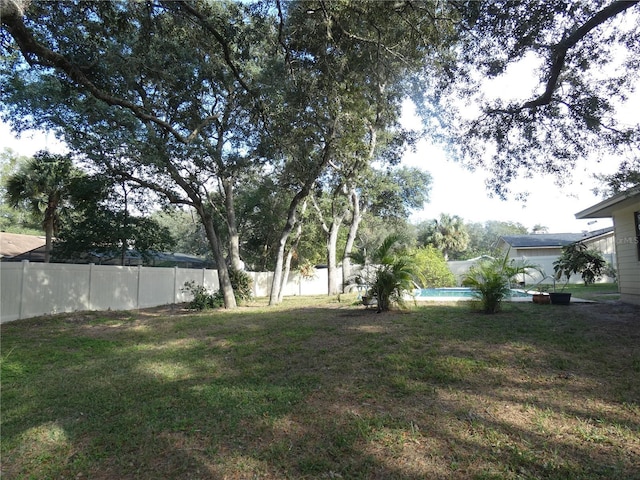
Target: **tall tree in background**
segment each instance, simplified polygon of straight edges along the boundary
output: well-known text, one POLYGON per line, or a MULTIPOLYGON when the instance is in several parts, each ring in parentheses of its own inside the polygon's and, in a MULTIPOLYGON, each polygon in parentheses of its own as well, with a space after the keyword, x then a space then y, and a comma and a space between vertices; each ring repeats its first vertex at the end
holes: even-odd
POLYGON ((422 245, 431 245, 443 253, 445 260, 449 260, 450 255, 455 253, 464 252, 468 246, 469 240, 469 236, 465 225, 462 218, 456 215, 441 214, 440 219, 435 219, 419 227, 418 242, 422 245))
POLYGON ((29 162, 30 157, 19 155, 11 149, 5 148, 0 154, 0 231, 22 234, 28 234, 37 235, 40 231, 41 221, 34 221, 31 208, 20 205, 14 206, 10 206, 6 197, 6 182, 8 177, 17 172, 20 166, 29 162))
MULTIPOLYGON (((367 156, 372 144, 372 132, 385 131, 397 126, 401 111, 401 104, 408 91, 408 78, 417 73, 436 68, 442 45, 446 44, 452 25, 447 10, 449 5, 429 2, 401 3, 382 2, 368 3, 358 2, 295 1, 286 3, 276 2, 281 21, 278 27, 283 64, 283 75, 288 81, 284 95, 277 105, 284 105, 279 139, 286 139, 280 145, 282 157, 290 165, 305 165, 294 170, 303 173, 292 192, 290 206, 279 244, 271 297, 271 303, 277 302, 287 240, 295 225, 299 206, 333 161, 353 165, 367 156)), ((340 171, 353 171, 353 168, 341 168, 340 171)))
POLYGON ((127 265, 131 253, 138 255, 144 260, 149 261, 153 253, 165 251, 174 243, 169 230, 152 218, 141 214, 150 202, 147 196, 141 196, 140 190, 121 179, 115 182, 113 178, 97 175, 92 177, 86 176, 79 178, 73 183, 70 195, 71 211, 65 220, 54 243, 54 259, 59 260, 68 260, 91 259, 96 256, 104 262, 119 258, 119 265, 127 265))
POLYGON ((508 235, 525 235, 529 232, 524 225, 516 222, 492 221, 488 221, 483 223, 474 223, 476 222, 464 223, 469 235, 469 243, 467 248, 460 259, 469 259, 478 257, 484 255, 497 257, 504 254, 498 248, 498 242, 501 236, 508 235))
POLYGON ((42 227, 45 233, 45 264, 50 261, 53 241, 53 237, 59 229, 61 221, 61 211, 70 197, 74 180, 84 174, 74 167, 71 157, 67 155, 52 154, 44 151, 34 155, 33 159, 20 167, 18 171, 8 177, 6 181, 6 198, 11 206, 25 205, 29 207, 35 216, 42 219, 42 227))
MULTIPOLYGON (((357 185, 351 192, 351 221, 343 258, 343 277, 346 283, 351 276, 350 256, 355 243, 360 223, 368 214, 369 222, 373 216, 388 223, 397 222, 406 222, 413 211, 422 208, 428 200, 431 187, 431 177, 429 173, 414 167, 397 167, 384 170, 372 169, 368 173, 359 177, 357 185)), ((368 242, 362 238, 360 244, 364 245, 368 242)))

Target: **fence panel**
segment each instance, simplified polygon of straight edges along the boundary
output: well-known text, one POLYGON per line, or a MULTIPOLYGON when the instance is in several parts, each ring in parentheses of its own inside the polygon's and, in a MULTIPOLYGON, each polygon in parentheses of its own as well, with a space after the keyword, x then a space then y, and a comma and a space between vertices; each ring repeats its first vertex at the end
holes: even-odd
POLYGON ((176 297, 174 303, 181 303, 189 301, 191 299, 191 295, 186 291, 183 290, 186 282, 193 282, 196 284, 206 285, 207 270, 203 269, 202 270, 190 269, 176 269, 175 273, 176 275, 176 287, 177 285, 176 297))
POLYGON ((138 296, 138 267, 131 267, 100 265, 89 265, 88 267, 91 272, 90 293, 90 303, 87 308, 90 310, 125 310, 137 308, 138 296))
POLYGON ((15 320, 20 318, 22 279, 22 272, 24 267, 22 263, 0 263, 0 319, 3 321, 15 320))
POLYGON ((176 285, 176 269, 164 267, 148 268, 140 267, 139 292, 138 303, 137 308, 146 308, 164 304, 169 304, 173 303, 176 296, 176 292, 180 287, 176 285))
MULTIPOLYGON (((216 270, 202 270, 154 267, 129 267, 101 265, 47 264, 25 262, 19 263, 0 263, 0 308, 0 323, 14 320, 42 315, 85 310, 127 310, 190 301, 190 294, 182 291, 185 282, 190 280, 203 285, 210 291, 215 291, 220 287, 216 270)), ((284 287, 284 296, 327 294, 327 269, 317 269, 313 277, 305 279, 292 271, 284 287)), ((272 272, 247 272, 253 279, 254 297, 264 297, 270 294, 272 272)), ((338 271, 338 282, 341 278, 341 271, 338 271)))
POLYGON ((22 302, 21 317, 26 318, 51 313, 57 313, 88 309, 88 277, 86 269, 81 265, 53 264, 45 264, 36 266, 28 263, 28 267, 24 269, 24 286, 22 290, 22 302))

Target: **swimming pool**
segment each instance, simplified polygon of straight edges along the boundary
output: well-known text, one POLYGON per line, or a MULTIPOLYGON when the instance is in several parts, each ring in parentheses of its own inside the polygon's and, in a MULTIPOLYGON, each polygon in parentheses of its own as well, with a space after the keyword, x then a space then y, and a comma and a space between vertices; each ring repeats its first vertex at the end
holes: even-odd
MULTIPOLYGON (((473 298, 475 294, 471 288, 463 287, 451 287, 449 288, 431 288, 419 290, 415 298, 431 298, 435 297, 450 298, 473 298)), ((532 295, 522 290, 511 289, 511 293, 510 297, 514 298, 531 298, 532 295)))

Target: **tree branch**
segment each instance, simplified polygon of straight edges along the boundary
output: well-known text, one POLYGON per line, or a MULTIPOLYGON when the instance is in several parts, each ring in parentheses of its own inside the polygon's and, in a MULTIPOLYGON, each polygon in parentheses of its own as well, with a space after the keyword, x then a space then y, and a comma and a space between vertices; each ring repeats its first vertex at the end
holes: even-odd
POLYGON ((36 40, 24 23, 19 11, 12 11, 7 15, 3 15, 1 21, 2 26, 6 28, 18 45, 26 61, 31 65, 40 65, 57 69, 65 73, 71 81, 85 88, 96 98, 103 101, 109 105, 122 107, 130 111, 139 119, 146 122, 152 122, 171 134, 181 143, 187 143, 187 140, 168 123, 157 117, 148 113, 138 105, 127 100, 112 95, 97 87, 85 74, 82 68, 72 63, 64 56, 50 49, 36 40))
POLYGON ((252 96, 256 101, 261 114, 263 110, 259 95, 251 89, 242 76, 238 68, 232 59, 231 50, 228 43, 224 37, 209 21, 204 14, 199 11, 186 1, 180 0, 178 2, 184 10, 186 12, 197 19, 200 23, 214 38, 221 47, 223 52, 224 59, 226 64, 230 69, 234 77, 246 92, 252 96))
POLYGON ((509 109, 497 109, 489 111, 488 113, 503 113, 514 114, 521 111, 547 105, 551 103, 553 99, 553 95, 558 86, 558 81, 564 67, 568 51, 578 43, 593 30, 615 16, 636 5, 639 0, 622 0, 615 1, 595 14, 566 37, 551 48, 552 52, 550 60, 549 76, 546 83, 545 91, 538 97, 526 102, 520 106, 509 109))

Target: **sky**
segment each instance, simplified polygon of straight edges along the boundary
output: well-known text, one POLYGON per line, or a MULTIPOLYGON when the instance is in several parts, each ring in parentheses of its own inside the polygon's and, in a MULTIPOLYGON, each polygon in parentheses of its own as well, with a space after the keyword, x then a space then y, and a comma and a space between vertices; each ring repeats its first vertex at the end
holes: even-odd
MULTIPOLYGON (((576 233, 604 228, 612 225, 611 219, 585 220, 576 220, 575 214, 603 200, 594 195, 591 190, 598 184, 584 171, 585 166, 578 167, 570 183, 561 188, 555 185, 553 177, 537 175, 530 179, 521 179, 513 183, 511 189, 514 193, 529 192, 526 201, 511 200, 502 200, 496 197, 492 198, 485 185, 488 172, 478 169, 472 172, 459 164, 447 159, 443 151, 423 141, 415 153, 407 153, 402 161, 404 165, 416 167, 429 172, 432 178, 430 199, 423 209, 414 213, 411 219, 412 223, 439 218, 442 213, 459 216, 466 222, 483 223, 490 220, 521 223, 530 231, 537 225, 547 227, 549 233, 576 233)), ((603 171, 612 170, 603 167, 603 171)))

